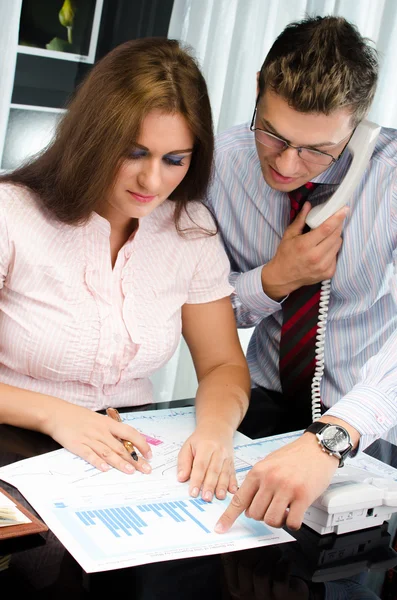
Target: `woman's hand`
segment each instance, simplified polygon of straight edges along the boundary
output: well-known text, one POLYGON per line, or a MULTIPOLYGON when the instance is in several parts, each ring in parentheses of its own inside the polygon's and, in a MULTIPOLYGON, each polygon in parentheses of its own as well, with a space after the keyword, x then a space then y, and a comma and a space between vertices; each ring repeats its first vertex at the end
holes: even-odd
POLYGON ((179 481, 183 482, 190 478, 189 492, 193 497, 197 497, 202 489, 202 498, 207 501, 212 501, 214 493, 218 499, 225 499, 227 491, 234 493, 238 490, 233 459, 233 432, 232 428, 216 424, 207 425, 203 424, 197 427, 195 431, 187 440, 179 453, 177 471, 179 481))
POLYGON ((250 387, 250 378, 247 363, 239 341, 234 314, 230 298, 226 297, 207 303, 185 304, 182 309, 182 333, 191 353, 199 384, 195 400, 196 418, 197 427, 194 433, 190 436, 181 449, 178 460, 178 481, 185 481, 190 478, 189 493, 196 498, 202 489, 202 498, 210 502, 215 494, 218 499, 225 499, 228 490, 232 493, 238 491, 233 459, 233 436, 243 418, 248 406, 250 387))
POLYGON ((83 459, 101 471, 106 471, 113 467, 125 473, 131 474, 137 470, 146 473, 151 473, 151 466, 140 456, 136 462, 127 451, 120 439, 131 441, 146 459, 151 459, 151 450, 143 435, 129 425, 114 420, 106 416, 94 412, 88 409, 65 402, 60 402, 51 416, 47 421, 44 431, 65 448, 83 459))

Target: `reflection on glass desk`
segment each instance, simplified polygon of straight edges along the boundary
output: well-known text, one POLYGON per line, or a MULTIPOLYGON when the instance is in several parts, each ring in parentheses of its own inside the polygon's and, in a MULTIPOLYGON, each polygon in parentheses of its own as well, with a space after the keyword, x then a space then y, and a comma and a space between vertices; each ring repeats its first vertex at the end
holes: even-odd
POLYGON ((289 549, 294 565, 294 572, 311 581, 323 582, 359 575, 363 571, 387 571, 397 565, 397 553, 392 547, 393 538, 388 530, 390 526, 387 522, 382 525, 341 535, 332 535, 320 536, 305 526, 298 531, 291 534, 298 540, 298 544, 289 544, 289 549))
MULTIPOLYGON (((291 532, 297 542, 276 546, 193 559, 185 559, 102 573, 86 574, 50 531, 40 536, 16 540, 11 545, 0 542, 0 592, 27 593, 32 597, 77 600, 128 589, 129 600, 237 600, 307 600, 330 599, 363 600, 370 599, 393 600, 397 599, 397 546, 395 538, 397 526, 397 513, 390 521, 377 527, 340 535, 333 534, 322 536, 304 526, 297 532, 291 532)), ((0 429, 0 466, 59 448, 58 443, 39 433, 2 425, 0 429)), ((368 449, 368 453, 393 466, 397 466, 397 448, 386 442, 377 442, 368 449)), ((18 491, 1 481, 1 486, 32 510, 18 491)), ((193 405, 193 400, 171 403, 175 406, 193 405)), ((156 404, 155 408, 168 408, 169 405, 156 404)), ((152 405, 138 409, 154 409, 152 405)))

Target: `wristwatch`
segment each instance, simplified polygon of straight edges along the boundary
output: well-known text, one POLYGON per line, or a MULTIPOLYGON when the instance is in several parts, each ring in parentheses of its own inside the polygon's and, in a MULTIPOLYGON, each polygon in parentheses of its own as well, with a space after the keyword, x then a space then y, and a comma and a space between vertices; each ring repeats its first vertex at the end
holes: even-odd
POLYGON ((339 425, 317 421, 311 424, 305 431, 315 434, 319 444, 323 451, 339 459, 339 467, 343 467, 345 458, 349 455, 353 448, 349 434, 346 429, 339 425))

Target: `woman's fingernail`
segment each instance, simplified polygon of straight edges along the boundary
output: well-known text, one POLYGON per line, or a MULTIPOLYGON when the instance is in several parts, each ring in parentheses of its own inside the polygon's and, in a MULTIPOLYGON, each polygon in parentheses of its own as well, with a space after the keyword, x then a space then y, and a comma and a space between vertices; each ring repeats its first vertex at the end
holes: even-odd
POLYGON ((150 450, 146 453, 145 458, 149 460, 153 457, 152 451, 150 450))
POLYGON ((197 497, 199 492, 199 489, 196 487, 194 487, 191 491, 191 496, 193 497, 197 497))
POLYGON ((100 469, 103 471, 108 471, 111 467, 107 463, 103 463, 100 465, 100 469))
POLYGON ((218 498, 223 499, 224 499, 226 495, 226 491, 223 489, 222 489, 218 491, 217 496, 218 498))
POLYGON ((232 485, 230 489, 231 493, 235 494, 236 493, 238 489, 237 485, 233 484, 235 485, 232 485))
POLYGON ((206 491, 203 496, 204 500, 208 501, 212 501, 213 495, 211 491, 206 491))
POLYGON ((142 466, 143 471, 147 473, 149 473, 153 470, 152 469, 147 463, 143 463, 142 466))
POLYGON ((129 463, 126 463, 125 466, 126 470, 132 473, 133 471, 134 473, 136 469, 129 463))
POLYGON ((177 478, 178 476, 178 480, 180 480, 184 479, 184 471, 182 470, 181 469, 178 473, 177 478))

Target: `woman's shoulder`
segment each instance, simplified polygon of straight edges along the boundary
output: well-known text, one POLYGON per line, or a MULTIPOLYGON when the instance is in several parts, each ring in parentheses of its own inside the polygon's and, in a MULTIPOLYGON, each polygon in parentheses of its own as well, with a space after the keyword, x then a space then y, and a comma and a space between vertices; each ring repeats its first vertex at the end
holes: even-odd
POLYGON ((11 210, 13 215, 17 214, 19 210, 23 210, 25 214, 39 209, 33 192, 24 186, 13 183, 5 182, 0 182, 0 207, 6 214, 11 210))
POLYGON ((31 190, 24 186, 17 184, 5 182, 0 182, 0 218, 2 222, 2 227, 6 227, 9 237, 16 243, 26 244, 26 239, 48 231, 59 230, 55 221, 46 214, 42 208, 36 194, 31 190))

